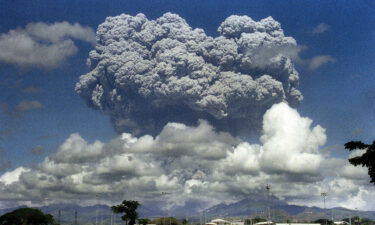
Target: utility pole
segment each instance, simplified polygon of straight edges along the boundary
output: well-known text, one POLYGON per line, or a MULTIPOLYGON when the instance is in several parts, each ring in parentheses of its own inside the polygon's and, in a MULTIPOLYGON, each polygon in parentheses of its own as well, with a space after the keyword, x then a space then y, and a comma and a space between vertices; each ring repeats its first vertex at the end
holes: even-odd
POLYGON ((325 219, 325 225, 327 225, 327 219, 326 204, 326 199, 327 193, 326 192, 322 192, 321 195, 323 197, 324 205, 325 219))
POLYGON ((270 198, 269 200, 270 188, 271 188, 269 184, 267 184, 266 187, 267 193, 267 197, 268 211, 268 222, 272 221, 271 220, 270 209, 270 198))
POLYGON ((75 225, 77 225, 77 211, 75 211, 75 225))
MULTIPOLYGON (((165 198, 165 201, 167 199, 166 195, 171 193, 166 192, 162 192, 161 195, 163 196, 164 194, 165 198)), ((163 225, 166 225, 166 220, 165 222, 166 217, 164 215, 163 221, 163 225)), ((168 217, 169 213, 170 215, 170 211, 168 208, 166 213, 168 217)), ((169 216, 169 225, 171 225, 171 219, 169 216)))
MULTIPOLYGON (((111 209, 110 207, 110 214, 111 212, 110 216, 111 214, 110 221, 110 225, 113 225, 113 214, 114 214, 112 210, 111 209)), ((108 192, 108 195, 110 198, 111 205, 113 202, 113 196, 111 191, 109 194, 108 192)))
POLYGON ((359 211, 358 208, 355 208, 356 214, 357 215, 355 221, 353 222, 357 225, 361 224, 360 223, 359 211))
POLYGON ((58 224, 61 224, 61 210, 58 210, 58 224))
POLYGON ((96 213, 95 220, 96 220, 95 225, 98 225, 98 195, 96 195, 96 211, 95 215, 96 213))

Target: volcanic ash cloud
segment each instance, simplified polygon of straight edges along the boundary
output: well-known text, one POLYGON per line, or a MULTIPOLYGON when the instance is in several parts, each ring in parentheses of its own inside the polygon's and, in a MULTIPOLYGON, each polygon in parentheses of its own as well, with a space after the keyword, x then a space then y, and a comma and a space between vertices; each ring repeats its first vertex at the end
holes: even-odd
POLYGON ((252 131, 260 129, 263 113, 275 103, 286 102, 293 107, 297 106, 303 98, 298 88, 299 76, 291 60, 298 47, 293 37, 285 37, 280 24, 270 16, 257 22, 246 16, 229 16, 218 28, 219 36, 214 38, 206 35, 203 29, 192 29, 184 19, 175 14, 167 13, 155 20, 148 20, 144 14, 133 16, 124 14, 114 17, 108 17, 98 28, 96 49, 90 52, 88 62, 91 72, 81 76, 75 91, 92 107, 109 115, 118 132, 130 132, 137 135, 144 134, 156 134, 169 122, 179 122, 187 124, 195 124, 199 118, 210 121, 217 129, 231 132, 252 131))

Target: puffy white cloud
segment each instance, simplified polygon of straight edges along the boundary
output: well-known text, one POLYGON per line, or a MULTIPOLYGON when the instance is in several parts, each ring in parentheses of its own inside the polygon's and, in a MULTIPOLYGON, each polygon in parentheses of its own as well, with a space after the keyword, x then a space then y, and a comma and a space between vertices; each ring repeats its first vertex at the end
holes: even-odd
POLYGON ((252 145, 246 142, 242 142, 234 148, 232 152, 230 150, 227 154, 227 156, 224 162, 223 167, 226 169, 226 173, 231 174, 241 173, 246 174, 253 174, 257 175, 260 170, 260 162, 259 161, 261 157, 262 150, 259 145, 252 145))
POLYGON ((201 120, 197 126, 189 126, 179 123, 168 123, 157 136, 145 135, 138 138, 126 132, 107 143, 96 141, 88 144, 79 134, 73 134, 58 148, 56 153, 48 157, 40 164, 33 168, 19 168, 3 174, 0 178, 0 195, 20 201, 34 200, 54 196, 53 201, 59 202, 70 201, 88 204, 95 195, 100 194, 100 198, 107 199, 109 194, 116 199, 128 195, 138 200, 159 199, 167 200, 177 205, 188 201, 203 202, 208 205, 244 197, 261 191, 267 183, 271 184, 273 194, 292 203, 303 203, 320 204, 319 192, 326 191, 330 193, 331 204, 354 207, 350 200, 356 199, 359 207, 365 207, 366 198, 375 195, 373 191, 367 190, 368 178, 364 169, 351 166, 345 159, 333 158, 319 148, 326 142, 325 130, 319 126, 312 127, 312 121, 308 118, 302 117, 285 103, 275 105, 266 112, 263 119, 263 129, 260 142, 254 144, 233 137, 228 133, 216 131, 208 122, 201 120), (161 195, 162 191, 169 195, 161 195))
POLYGON ((102 111, 110 116, 118 132, 130 132, 137 135, 144 134, 156 135, 168 122, 176 122, 193 125, 200 119, 205 119, 219 129, 233 133, 258 129, 264 112, 275 103, 286 101, 296 107, 303 98, 298 89, 298 74, 290 58, 298 53, 298 47, 294 38, 285 36, 280 24, 271 17, 266 18, 257 22, 246 16, 229 16, 218 28, 220 36, 214 38, 206 35, 203 30, 191 28, 184 19, 175 14, 167 13, 155 20, 149 20, 142 14, 131 16, 123 14, 115 17, 109 17, 98 28, 96 49, 90 52, 88 61, 91 71, 81 77, 76 86, 77 93, 86 100, 91 107, 102 111))
POLYGON ((53 43, 58 42, 67 38, 72 38, 88 42, 94 45, 96 43, 96 39, 92 29, 88 27, 83 26, 78 23, 71 24, 67 22, 57 22, 52 24, 48 24, 40 22, 34 23, 27 24, 25 28, 25 32, 31 36, 36 38, 36 39, 45 41, 49 41, 53 43))
POLYGON ((353 165, 349 165, 347 164, 341 168, 340 175, 342 177, 354 180, 356 179, 360 180, 364 180, 368 178, 368 169, 365 167, 354 167, 353 165))
POLYGON ((26 172, 30 171, 30 169, 22 167, 19 167, 12 171, 6 172, 5 173, 1 175, 0 180, 4 185, 8 185, 19 181, 19 179, 20 175, 24 172, 26 172))
POLYGON ((88 144, 79 134, 75 133, 70 135, 70 136, 59 148, 57 152, 53 157, 55 162, 68 163, 76 163, 96 160, 103 155, 103 143, 97 141, 92 144, 88 144))
POLYGON ((142 136, 134 145, 135 150, 132 152, 147 152, 159 155, 177 158, 183 156, 194 156, 202 159, 215 160, 221 159, 226 157, 226 150, 232 148, 230 147, 239 141, 237 140, 227 133, 219 132, 220 133, 215 132, 213 127, 206 122, 201 120, 197 127, 191 127, 178 123, 168 123, 163 129, 159 135, 154 139, 150 136, 142 136))
POLYGON ((17 28, 6 33, 0 34, 0 63, 11 64, 24 68, 34 67, 51 69, 60 66, 68 57, 73 55, 78 51, 72 39, 76 39, 95 44, 95 35, 92 29, 88 27, 85 27, 77 23, 73 24, 66 22, 57 22, 52 24, 40 23, 28 23, 25 28, 17 28))
POLYGON ((349 158, 358 157, 358 156, 362 156, 365 152, 364 150, 357 149, 355 150, 350 151, 349 158))
POLYGON ((312 120, 308 118, 301 118, 301 117, 296 110, 292 109, 282 102, 281 104, 276 105, 264 115, 263 126, 263 134, 260 139, 263 144, 263 153, 261 161, 263 162, 264 168, 270 172, 279 173, 285 172, 306 174, 307 173, 316 173, 321 163, 324 159, 318 150, 326 141, 325 130, 321 127, 319 125, 311 129, 312 120))

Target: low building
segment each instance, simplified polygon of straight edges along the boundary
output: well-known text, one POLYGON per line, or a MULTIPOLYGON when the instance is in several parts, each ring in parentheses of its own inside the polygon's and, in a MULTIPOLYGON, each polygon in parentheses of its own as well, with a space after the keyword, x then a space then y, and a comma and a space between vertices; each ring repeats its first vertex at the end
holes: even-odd
POLYGON ((348 225, 351 224, 345 221, 335 221, 334 224, 337 225, 348 225))
POLYGON ((205 224, 208 225, 214 225, 212 224, 219 225, 231 225, 231 222, 227 221, 228 220, 219 219, 215 219, 213 220, 208 223, 205 224))
POLYGON ((253 225, 322 225, 319 223, 275 223, 271 221, 267 221, 263 222, 260 222, 253 225))
POLYGON ((260 222, 254 224, 256 225, 275 225, 275 223, 271 221, 263 221, 265 222, 260 222))
POLYGON ((319 223, 274 223, 277 225, 322 225, 319 223))
POLYGON ((240 221, 229 221, 221 219, 215 219, 207 223, 204 224, 206 225, 244 225, 244 222, 240 221))
POLYGON ((240 221, 232 221, 231 220, 230 225, 244 225, 244 222, 240 221))

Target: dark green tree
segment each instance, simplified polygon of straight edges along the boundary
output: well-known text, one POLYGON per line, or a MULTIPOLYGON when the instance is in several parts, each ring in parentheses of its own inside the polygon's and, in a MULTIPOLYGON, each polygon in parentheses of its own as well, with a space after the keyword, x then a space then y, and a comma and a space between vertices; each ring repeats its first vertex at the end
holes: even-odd
POLYGON ((140 218, 142 219, 138 219, 138 224, 145 225, 150 224, 151 220, 147 218, 140 218))
POLYGON ((52 215, 42 213, 39 209, 29 208, 21 208, 5 214, 0 217, 0 225, 53 225, 57 223, 54 220, 52 215))
POLYGON ((363 150, 366 151, 362 156, 359 156, 348 159, 350 163, 355 166, 361 165, 362 167, 366 166, 368 169, 368 173, 371 179, 370 183, 374 183, 375 185, 375 142, 374 140, 372 144, 365 144, 359 141, 350 141, 345 144, 345 148, 349 150, 350 151, 357 149, 363 150))
POLYGON ((361 218, 360 220, 360 224, 365 225, 373 225, 374 223, 374 221, 368 218, 361 218))
POLYGON ((375 223, 375 221, 372 220, 368 218, 361 218, 358 216, 354 216, 354 217, 342 219, 344 220, 342 221, 351 222, 351 224, 358 225, 374 225, 375 223))
POLYGON ((124 200, 120 205, 116 205, 111 207, 112 211, 117 214, 122 213, 124 213, 125 214, 121 217, 123 221, 124 221, 129 225, 134 225, 138 217, 138 213, 136 211, 140 203, 137 202, 139 201, 128 200, 124 200))
POLYGON ((357 225, 361 224, 360 223, 360 217, 359 216, 355 216, 351 218, 351 220, 352 224, 357 225))
POLYGON ((266 219, 258 217, 255 217, 252 222, 255 223, 268 221, 266 219))
POLYGON ((333 225, 333 221, 326 219, 320 219, 316 220, 312 223, 319 223, 323 225, 327 224, 328 225, 333 225))

